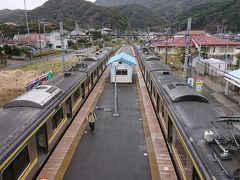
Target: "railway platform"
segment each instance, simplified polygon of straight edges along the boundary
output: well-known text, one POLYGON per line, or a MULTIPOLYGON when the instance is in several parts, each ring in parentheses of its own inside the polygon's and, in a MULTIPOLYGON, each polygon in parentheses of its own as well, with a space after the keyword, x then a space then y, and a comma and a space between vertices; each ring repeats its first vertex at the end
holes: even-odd
POLYGON ((109 83, 109 69, 106 70, 98 82, 71 125, 70 126, 40 173, 37 179, 81 179, 85 180, 105 179, 121 179, 128 180, 136 179, 140 180, 155 179, 164 179, 175 180, 177 177, 154 111, 143 79, 139 67, 137 67, 134 73, 134 84, 118 84, 118 105, 119 117, 113 117, 114 107, 114 84, 109 83), (94 110, 97 117, 94 132, 90 131, 86 121, 87 113, 94 110))

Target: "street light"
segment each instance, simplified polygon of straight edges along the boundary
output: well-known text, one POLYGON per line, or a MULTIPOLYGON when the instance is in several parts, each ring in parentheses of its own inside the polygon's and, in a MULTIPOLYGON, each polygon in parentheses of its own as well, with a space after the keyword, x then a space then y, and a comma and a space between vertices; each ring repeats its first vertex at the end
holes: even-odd
POLYGON ((114 105, 114 110, 113 117, 117 117, 121 115, 118 113, 117 104, 117 88, 116 77, 116 73, 118 62, 114 62, 112 65, 114 68, 115 82, 115 90, 114 105))
POLYGON ((25 14, 26 22, 28 34, 28 45, 30 44, 30 40, 29 37, 30 39, 29 32, 28 18, 26 6, 26 0, 24 0, 25 14))

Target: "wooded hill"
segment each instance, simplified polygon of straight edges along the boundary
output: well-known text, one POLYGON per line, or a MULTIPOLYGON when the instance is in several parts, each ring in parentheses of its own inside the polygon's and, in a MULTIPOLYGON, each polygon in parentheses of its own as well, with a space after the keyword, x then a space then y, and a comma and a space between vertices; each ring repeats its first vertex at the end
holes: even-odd
POLYGON ((238 32, 240 32, 240 0, 224 0, 221 2, 211 2, 209 3, 196 6, 190 10, 183 13, 174 18, 169 22, 168 21, 168 26, 179 28, 177 27, 181 27, 181 29, 186 29, 187 21, 188 17, 192 17, 192 28, 195 29, 204 29, 208 31, 216 32, 217 30, 218 25, 221 26, 225 27, 226 31, 238 32))
MULTIPOLYGON (((111 7, 112 6, 117 6, 133 4, 137 4, 143 6, 147 8, 157 15, 160 16, 162 16, 167 19, 171 19, 172 16, 176 16, 176 15, 193 7, 197 5, 213 1, 213 0, 100 0, 96 0, 95 4, 103 6, 111 7)), ((215 1, 224 1, 222 0, 214 0, 215 1)))
MULTIPOLYGON (((87 1, 81 0, 49 0, 41 6, 31 11, 28 11, 29 23, 36 23, 39 19, 42 21, 57 23, 61 21, 67 24, 74 24, 75 20, 79 21, 81 27, 86 28, 90 27, 97 28, 101 28, 103 24, 103 26, 120 29, 126 29, 127 27, 136 28, 141 28, 147 26, 157 26, 161 24, 161 21, 155 16, 147 8, 137 5, 124 6, 113 8, 104 7, 98 6, 93 3, 87 1)), ((0 23, 10 22, 14 22, 20 24, 25 24, 25 18, 23 10, 0 10, 0 23)))

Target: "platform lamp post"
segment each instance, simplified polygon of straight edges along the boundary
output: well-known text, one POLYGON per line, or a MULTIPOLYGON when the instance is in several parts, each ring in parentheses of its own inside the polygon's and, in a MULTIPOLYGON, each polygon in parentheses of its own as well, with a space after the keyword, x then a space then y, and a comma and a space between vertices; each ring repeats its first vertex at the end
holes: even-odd
POLYGON ((118 62, 115 62, 111 65, 114 67, 114 71, 115 85, 115 91, 114 95, 115 93, 114 100, 114 110, 113 117, 119 117, 120 115, 118 111, 118 107, 117 106, 118 102, 116 101, 118 101, 117 94, 117 86, 116 77, 116 73, 118 62))

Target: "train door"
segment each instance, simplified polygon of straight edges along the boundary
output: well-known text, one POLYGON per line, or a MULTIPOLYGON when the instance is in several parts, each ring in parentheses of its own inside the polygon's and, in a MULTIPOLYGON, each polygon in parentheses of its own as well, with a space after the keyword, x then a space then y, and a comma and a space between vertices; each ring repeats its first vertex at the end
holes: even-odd
POLYGON ((171 119, 170 118, 169 116, 168 119, 168 144, 169 142, 170 151, 172 151, 172 147, 173 133, 173 124, 171 119))
POLYGON ((94 72, 92 72, 91 75, 91 83, 93 87, 94 84, 94 72))
POLYGON ((68 119, 72 118, 72 109, 71 96, 67 99, 66 104, 67 117, 68 119))
POLYGON ((159 106, 160 102, 160 98, 158 94, 157 95, 157 113, 159 116, 159 109, 160 111, 159 107, 160 108, 159 106))
POLYGON ((36 141, 37 147, 37 151, 39 162, 39 164, 42 164, 47 155, 48 151, 47 136, 46 127, 45 123, 38 131, 36 134, 36 141))
POLYGON ((84 86, 85 82, 84 81, 81 85, 81 88, 80 93, 81 91, 82 99, 86 98, 85 97, 85 84, 84 86))

